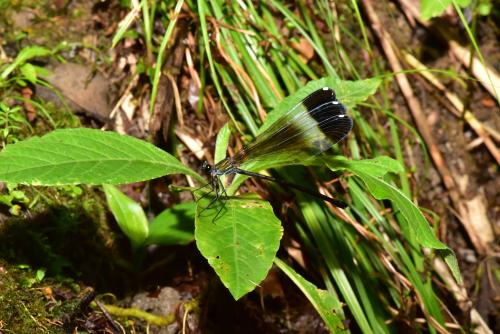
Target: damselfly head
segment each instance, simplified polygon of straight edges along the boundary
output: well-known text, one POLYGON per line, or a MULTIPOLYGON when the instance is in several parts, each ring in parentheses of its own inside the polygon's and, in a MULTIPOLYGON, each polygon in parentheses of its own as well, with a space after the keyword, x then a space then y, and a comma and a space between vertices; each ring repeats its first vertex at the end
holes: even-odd
POLYGON ((208 173, 210 173, 212 168, 212 166, 207 162, 209 161, 204 161, 201 166, 202 170, 208 173))

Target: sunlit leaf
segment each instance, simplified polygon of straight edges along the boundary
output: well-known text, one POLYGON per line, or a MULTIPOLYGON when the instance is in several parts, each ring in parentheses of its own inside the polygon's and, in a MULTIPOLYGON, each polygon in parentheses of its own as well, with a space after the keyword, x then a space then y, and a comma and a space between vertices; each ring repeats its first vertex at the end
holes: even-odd
POLYGON ((29 81, 34 84, 37 82, 37 73, 35 67, 29 63, 26 63, 20 67, 21 74, 29 81))
POLYGON ((181 173, 193 176, 199 180, 205 180, 193 171, 180 163, 177 159, 147 142, 129 136, 125 136, 112 132, 106 132, 92 129, 81 128, 57 130, 42 137, 36 137, 7 146, 0 154, 0 181, 37 185, 56 185, 85 183, 90 184, 118 184, 136 182, 156 178, 168 174, 181 173))
MULTIPOLYGON (((421 0, 420 5, 420 15, 423 20, 428 20, 434 17, 440 16, 448 7, 453 1, 453 0, 421 0)), ((459 6, 463 8, 470 6, 471 0, 454 0, 459 6)))
POLYGON ((238 299, 255 288, 266 276, 271 267, 276 254, 283 231, 279 220, 274 216, 272 208, 267 202, 254 198, 231 198, 224 202, 220 200, 207 208, 212 199, 208 196, 198 201, 195 233, 196 241, 199 250, 216 272, 225 286, 229 289, 234 298, 238 299), (216 217, 220 209, 221 213, 216 217))
POLYGON ((52 54, 52 51, 46 48, 39 46, 30 46, 22 49, 17 56, 13 62, 7 67, 5 69, 0 75, 0 79, 6 79, 12 71, 13 71, 18 67, 23 64, 28 60, 32 58, 39 57, 43 57, 52 54))
POLYGON ((226 152, 231 132, 228 123, 226 123, 219 131, 218 135, 217 136, 215 154, 214 158, 214 162, 216 163, 222 160, 226 157, 226 152))

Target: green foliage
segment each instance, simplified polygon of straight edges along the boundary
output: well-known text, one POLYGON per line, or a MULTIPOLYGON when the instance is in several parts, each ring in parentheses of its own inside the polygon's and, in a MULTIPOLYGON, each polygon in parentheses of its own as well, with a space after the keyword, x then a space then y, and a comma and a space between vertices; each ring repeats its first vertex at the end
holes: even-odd
POLYGON ((215 151, 214 162, 217 163, 224 159, 226 156, 226 152, 228 145, 231 132, 230 131, 229 125, 227 122, 219 131, 217 138, 215 147, 216 147, 215 151))
POLYGON ((110 185, 104 185, 103 187, 105 192, 108 204, 120 228, 132 243, 132 247, 135 251, 141 246, 148 236, 148 222, 145 214, 141 206, 136 202, 128 197, 115 187, 110 185))
POLYGON ((479 0, 476 7, 477 11, 478 14, 482 16, 487 16, 491 14, 493 7, 493 5, 492 0, 479 0))
MULTIPOLYGON (((379 281, 366 273, 374 272, 390 281, 384 267, 355 241, 358 236, 344 226, 339 226, 339 219, 319 203, 299 197, 302 226, 298 227, 310 249, 319 250, 315 255, 328 290, 319 290, 275 257, 283 231, 268 202, 248 197, 233 197, 210 204, 212 198, 208 195, 196 203, 184 203, 165 210, 149 224, 141 207, 111 185, 105 185, 105 190, 109 205, 120 227, 136 249, 152 244, 169 245, 190 243, 195 236, 198 247, 236 300, 253 289, 263 280, 274 261, 303 291, 333 332, 344 331, 342 306, 345 302, 362 332, 388 332, 386 321, 390 316, 384 310, 402 303, 398 290, 389 287, 387 295, 380 299, 376 286, 379 281), (377 305, 382 299, 384 308, 377 305)), ((359 116, 355 108, 377 90, 381 81, 377 78, 353 81, 341 81, 328 58, 327 50, 310 20, 300 21, 294 12, 274 0, 275 8, 285 16, 290 28, 296 28, 313 46, 330 76, 310 83, 299 89, 306 78, 313 78, 317 75, 301 59, 293 49, 286 49, 287 58, 276 51, 283 46, 277 42, 278 29, 273 30, 272 14, 264 8, 254 25, 269 27, 271 61, 252 48, 267 40, 253 35, 245 35, 220 27, 221 44, 236 47, 226 52, 234 66, 222 66, 212 58, 207 16, 217 20, 234 19, 217 2, 197 3, 201 30, 200 37, 208 60, 212 81, 232 120, 241 119, 251 133, 256 134, 264 129, 312 91, 325 86, 335 89, 339 101, 346 105, 353 116, 359 116), (275 107, 260 130, 254 91, 249 88, 244 78, 231 72, 236 67, 249 69, 264 107, 275 107), (277 104, 283 94, 281 81, 292 95, 277 104), (228 97, 235 103, 238 115, 232 115, 228 97)), ((19 183, 50 185, 69 184, 115 184, 140 181, 175 173, 189 174, 201 182, 205 182, 200 176, 171 156, 146 142, 113 133, 87 129, 57 130, 45 136, 10 145, 0 153, 0 180, 19 183)), ((438 301, 432 291, 432 287, 420 277, 423 259, 415 245, 441 250, 458 280, 458 268, 452 252, 437 239, 421 212, 409 199, 409 188, 402 192, 388 173, 405 174, 400 164, 386 157, 371 160, 351 161, 344 159, 326 159, 332 170, 346 170, 355 175, 347 177, 353 203, 346 213, 354 220, 353 215, 368 226, 374 216, 384 232, 396 238, 384 245, 391 251, 399 270, 404 273, 421 296, 425 307, 438 322, 442 322, 438 301), (368 193, 377 199, 390 201, 403 236, 408 239, 410 254, 378 211, 368 193)), ((150 107, 153 108, 165 52, 183 2, 178 0, 158 50, 153 47, 152 25, 156 3, 141 1, 145 39, 148 54, 158 51, 156 67, 152 68, 151 57, 143 62, 151 76, 152 90, 150 107)), ((5 79, 16 73, 19 77, 18 83, 37 82, 41 70, 28 61, 33 57, 50 55, 51 51, 38 48, 30 48, 19 54, 13 63, 0 69, 0 78, 5 79)), ((1 104, 3 122, 11 127, 3 138, 5 143, 20 119, 15 117, 18 110, 1 104)), ((217 137, 215 161, 222 159, 227 148, 230 132, 227 124, 217 137)), ((280 166, 279 159, 275 158, 241 167, 255 171, 280 166)), ((114 44, 120 40, 138 14, 131 12, 115 36, 114 44)), ((377 138, 370 124, 358 124, 357 132, 377 138)), ((245 177, 237 176, 228 190, 233 195, 245 177)), ((321 159, 306 161, 303 165, 319 165, 321 159)), ((351 142, 355 156, 358 152, 354 138, 351 142)), ((235 129, 240 130, 238 122, 234 122, 235 129)))
POLYGON ((11 143, 17 141, 17 136, 18 132, 24 127, 31 129, 31 126, 25 117, 21 113, 21 106, 10 107, 6 104, 0 101, 0 135, 1 145, 4 146, 8 143, 11 143))
MULTIPOLYGON (((131 241, 135 249, 153 243, 162 244, 187 243, 192 240, 192 222, 195 217, 195 236, 198 247, 236 299, 251 291, 266 275, 274 260, 282 233, 282 229, 269 204, 261 200, 245 197, 232 197, 226 200, 220 199, 211 204, 213 198, 208 195, 199 200, 195 215, 193 202, 172 208, 159 215, 149 226, 142 208, 111 185, 106 185, 105 190, 110 207, 120 227, 131 241)), ((171 156, 148 143, 114 133, 88 129, 68 129, 55 131, 47 135, 10 145, 0 153, 0 180, 12 182, 49 185, 86 183, 91 184, 115 184, 138 181, 174 173, 188 174, 203 182, 202 178, 171 156)), ((407 227, 402 229, 412 231, 421 245, 448 251, 446 247, 436 239, 426 220, 416 206, 396 188, 382 179, 387 172, 401 172, 401 165, 390 159, 382 157, 374 160, 354 161, 339 158, 327 160, 333 170, 345 169, 362 179, 371 193, 378 199, 389 199, 401 214, 407 227)), ((351 107, 365 99, 376 90, 380 80, 374 79, 357 82, 346 82, 333 78, 326 78, 310 83, 280 104, 272 114, 278 115, 297 102, 311 91, 326 86, 334 86, 338 93, 339 101, 345 99, 351 107)), ((217 160, 222 157, 229 138, 229 130, 226 126, 220 133, 217 143, 217 160)), ((267 168, 275 162, 263 161, 259 168, 267 168)), ((456 276, 459 271, 452 266, 456 276)), ((448 258, 454 258, 450 251, 448 258)), ((319 159, 312 164, 319 164, 319 159)))
MULTIPOLYGON (((283 99, 268 116, 263 126, 259 129, 259 133, 266 129, 274 122, 308 95, 314 91, 324 87, 329 87, 335 90, 338 100, 345 104, 347 108, 352 108, 359 103, 364 101, 376 91, 381 82, 380 79, 374 78, 364 80, 352 81, 346 81, 333 77, 328 77, 317 80, 311 81, 303 87, 293 94, 283 99)), ((249 161, 241 166, 242 169, 258 172, 265 169, 291 165, 287 155, 282 157, 275 155, 258 161, 249 161)), ((228 191, 230 194, 234 193, 241 183, 249 177, 242 175, 237 175, 228 191)), ((313 158, 306 161, 302 161, 301 165, 318 165, 323 163, 319 160, 313 158)))
POLYGON ((238 299, 255 288, 266 276, 273 263, 283 231, 279 220, 275 217, 271 206, 266 202, 253 197, 230 198, 224 201, 218 201, 211 204, 212 200, 211 196, 206 196, 198 200, 195 234, 198 249, 214 269, 221 280, 231 293, 234 298, 238 299))
POLYGON ((403 231, 411 233, 407 237, 415 237, 421 246, 446 251, 445 258, 457 281, 460 282, 461 278, 459 268, 452 250, 438 240, 422 213, 414 203, 396 187, 383 180, 383 176, 388 173, 401 171, 402 167, 397 161, 390 158, 382 156, 374 159, 361 161, 351 160, 342 157, 338 157, 330 160, 328 164, 333 170, 346 169, 362 179, 371 194, 378 200, 390 200, 395 210, 401 214, 402 220, 399 221, 405 224, 402 228, 403 231))
MULTIPOLYGON (((125 36, 127 31, 130 27, 130 26, 134 21, 139 12, 139 8, 133 8, 122 21, 118 24, 118 28, 113 38, 111 47, 114 48, 125 36)), ((130 3, 123 3, 123 1, 121 1, 120 5, 129 7, 130 3)))
POLYGON ((264 125, 259 130, 259 134, 266 129, 275 121, 311 93, 324 87, 330 87, 335 91, 337 99, 349 109, 364 101, 369 97, 374 94, 381 82, 381 80, 377 78, 353 81, 347 80, 342 80, 335 77, 331 76, 309 82, 294 93, 284 98, 269 114, 264 125))
POLYGON ((192 202, 188 202, 179 204, 165 210, 152 220, 149 226, 149 233, 144 245, 150 245, 154 244, 159 245, 185 245, 194 241, 194 227, 196 203, 192 202))
MULTIPOLYGON (((35 284, 42 282, 44 278, 46 273, 46 269, 44 268, 40 268, 35 271, 34 276, 31 277, 27 275, 20 280, 19 282, 20 286, 26 289, 28 288, 32 288, 35 284)), ((26 270, 32 270, 32 268, 28 265, 19 265, 18 268, 26 270)))
POLYGON ((9 145, 0 153, 0 180, 5 182, 20 183, 36 185, 58 185, 83 183, 88 184, 115 184, 135 182, 154 178, 174 173, 184 173, 200 180, 204 180, 190 169, 182 165, 177 159, 148 143, 128 136, 123 136, 113 132, 107 132, 91 129, 81 128, 57 130, 42 137, 35 137, 28 140, 9 145))
POLYGON ((454 3, 459 6, 463 8, 469 6, 472 0, 437 0, 439 1, 433 0, 421 0, 420 5, 420 15, 423 20, 428 20, 434 17, 440 16, 449 6, 450 4, 454 3))
POLYGON ((34 109, 28 110, 39 117, 36 118, 47 121, 50 128, 55 128, 66 125, 75 119, 75 116, 65 113, 57 123, 53 118, 59 115, 53 110, 48 110, 44 102, 36 99, 19 94, 20 89, 27 86, 37 84, 47 87, 54 90, 51 86, 40 77, 47 76, 49 72, 44 68, 33 64, 33 61, 43 57, 56 57, 59 50, 66 47, 66 43, 62 43, 51 50, 44 47, 35 45, 26 47, 21 50, 13 61, 4 63, 0 63, 0 139, 2 146, 15 142, 22 138, 26 137, 33 133, 32 127, 25 115, 25 111, 22 105, 29 106, 34 109))
POLYGON ((347 333, 348 331, 343 322, 345 319, 344 313, 342 309, 342 304, 337 297, 325 290, 318 289, 318 288, 306 280, 284 262, 277 258, 276 258, 274 262, 299 288, 314 306, 332 333, 347 333))
MULTIPOLYGON (((2 84, 14 70, 26 64, 27 61, 33 58, 38 57, 43 57, 51 55, 54 52, 44 47, 38 46, 31 46, 21 50, 13 62, 5 68, 4 68, 0 74, 0 84, 2 84)), ((29 77, 34 79, 36 72, 34 66, 30 69, 24 69, 25 72, 30 72, 29 77)))
POLYGON ((136 251, 148 245, 184 245, 194 241, 194 225, 196 204, 193 202, 182 203, 165 210, 148 223, 145 212, 139 204, 124 194, 117 188, 111 185, 103 185, 106 196, 108 205, 122 231, 131 241, 132 247, 136 251))
POLYGON ((7 190, 5 194, 0 194, 0 203, 1 203, 9 207, 9 211, 12 215, 16 216, 20 214, 21 208, 19 204, 28 204, 29 200, 24 192, 20 190, 16 190, 15 186, 11 184, 6 185, 7 190))

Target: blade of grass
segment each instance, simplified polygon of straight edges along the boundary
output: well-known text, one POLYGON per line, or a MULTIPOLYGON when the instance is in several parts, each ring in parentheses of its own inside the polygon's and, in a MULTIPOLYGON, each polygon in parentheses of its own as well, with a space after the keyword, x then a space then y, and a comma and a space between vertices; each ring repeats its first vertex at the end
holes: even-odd
POLYGON ((200 21, 200 25, 202 34, 202 39, 204 44, 208 62, 210 68, 211 78, 215 86, 220 98, 222 103, 227 111, 232 121, 236 128, 239 133, 244 134, 238 125, 238 124, 228 105, 223 93, 221 85, 218 78, 216 69, 210 46, 208 35, 207 21, 206 17, 207 11, 207 6, 206 1, 202 0, 197 3, 198 7, 198 12, 200 21))
POLYGON ((153 115, 153 112, 157 94, 158 92, 158 86, 163 65, 164 55, 166 51, 167 46, 172 34, 180 12, 181 11, 184 0, 177 0, 173 15, 168 25, 164 35, 158 52, 156 65, 154 71, 152 82, 151 96, 150 100, 149 111, 150 115, 153 115))
POLYGON ((320 46, 317 45, 307 32, 303 25, 298 21, 294 14, 281 3, 275 0, 269 1, 285 16, 296 29, 300 32, 302 36, 304 36, 313 47, 322 61, 323 65, 325 68, 329 76, 339 77, 337 73, 333 67, 327 56, 320 46))

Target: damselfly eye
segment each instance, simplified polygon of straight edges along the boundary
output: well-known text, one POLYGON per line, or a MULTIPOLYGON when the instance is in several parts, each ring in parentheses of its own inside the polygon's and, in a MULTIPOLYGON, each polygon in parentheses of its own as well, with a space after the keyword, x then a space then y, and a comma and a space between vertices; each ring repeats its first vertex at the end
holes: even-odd
POLYGON ((202 170, 209 172, 211 169, 211 167, 209 163, 207 162, 209 161, 204 161, 202 164, 201 169, 202 167, 202 170))

